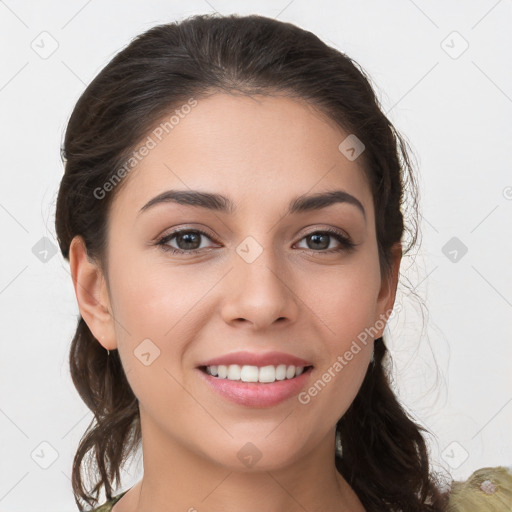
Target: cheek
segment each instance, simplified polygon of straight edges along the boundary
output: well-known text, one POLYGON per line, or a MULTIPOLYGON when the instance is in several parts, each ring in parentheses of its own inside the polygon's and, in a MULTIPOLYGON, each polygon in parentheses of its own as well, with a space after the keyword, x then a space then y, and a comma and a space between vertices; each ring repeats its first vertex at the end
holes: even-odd
POLYGON ((373 344, 370 328, 374 320, 375 302, 363 287, 347 287, 332 294, 319 295, 314 303, 316 308, 322 312, 321 324, 324 333, 320 361, 316 369, 314 378, 299 400, 306 408, 311 422, 321 421, 330 424, 336 423, 343 415, 349 407, 358 393, 367 371, 373 344))
POLYGON ((144 358, 154 359, 155 368, 162 365, 178 377, 187 345, 208 320, 207 303, 205 298, 219 280, 219 276, 204 272, 199 279, 191 266, 176 267, 172 268, 164 264, 150 265, 143 257, 123 260, 123 265, 116 268, 110 275, 113 296, 112 305, 115 318, 115 327, 119 353, 127 372, 133 367, 139 370, 141 354, 150 354, 144 358))
POLYGON ((115 277, 113 292, 115 299, 116 332, 119 354, 129 385, 142 406, 152 408, 157 413, 178 397, 183 390, 175 382, 182 382, 182 363, 191 332, 191 320, 196 312, 194 305, 204 293, 196 287, 181 281, 179 272, 173 272, 173 280, 166 281, 165 276, 160 273, 158 275, 147 266, 141 266, 136 270, 126 265, 115 277), (184 294, 179 290, 188 290, 184 294))
POLYGON ((377 300, 380 287, 380 274, 377 261, 370 253, 355 256, 348 264, 341 266, 328 268, 309 276, 303 282, 301 296, 305 302, 325 327, 324 332, 328 334, 325 339, 329 341, 329 352, 341 350, 362 332, 373 324, 377 308, 377 300))
POLYGON ((182 324, 188 312, 192 310, 199 302, 213 282, 209 285, 208 275, 204 275, 198 279, 196 274, 190 271, 191 267, 185 266, 181 268, 167 266, 163 260, 157 264, 149 259, 141 257, 137 258, 132 258, 126 261, 112 273, 111 278, 113 293, 115 297, 115 309, 116 319, 124 325, 128 331, 132 331, 138 336, 149 337, 153 336, 157 340, 162 341, 176 330, 182 328, 182 324))
POLYGON ((330 289, 321 294, 319 293, 312 298, 312 309, 326 328, 326 332, 331 335, 326 338, 335 342, 337 340, 342 341, 358 335, 361 331, 370 326, 374 318, 376 307, 375 298, 368 291, 360 281, 357 281, 354 286, 350 286, 350 283, 345 282, 340 286, 333 290, 334 282, 330 289))
POLYGON ((308 296, 308 303, 317 318, 323 341, 321 359, 312 388, 307 391, 304 401, 310 400, 317 403, 317 407, 327 408, 322 414, 330 415, 335 422, 346 410, 357 394, 368 368, 368 364, 373 347, 372 325, 374 326, 377 307, 376 301, 380 287, 380 276, 377 259, 369 253, 353 260, 353 264, 331 269, 323 275, 317 275, 305 282, 304 296, 308 296), (316 286, 310 286, 313 281, 316 286))

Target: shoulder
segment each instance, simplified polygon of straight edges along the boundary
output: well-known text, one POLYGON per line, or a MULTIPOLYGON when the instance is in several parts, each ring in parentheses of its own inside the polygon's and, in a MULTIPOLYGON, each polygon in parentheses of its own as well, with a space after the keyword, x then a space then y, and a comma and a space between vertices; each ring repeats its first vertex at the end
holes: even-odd
POLYGON ((127 492, 129 491, 125 491, 115 496, 110 500, 106 502, 100 506, 91 510, 90 512, 111 512, 112 508, 116 502, 120 500, 122 496, 127 492))
POLYGON ((467 480, 459 481, 454 480, 451 485, 447 510, 447 512, 510 512, 512 509, 512 466, 496 466, 492 467, 485 467, 475 470, 467 480))

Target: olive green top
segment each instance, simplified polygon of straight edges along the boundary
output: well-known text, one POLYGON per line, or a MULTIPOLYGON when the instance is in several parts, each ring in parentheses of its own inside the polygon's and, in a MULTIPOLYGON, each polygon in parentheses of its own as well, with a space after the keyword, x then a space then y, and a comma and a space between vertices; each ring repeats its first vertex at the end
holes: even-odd
MULTIPOLYGON (((445 512, 512 512, 512 466, 495 466, 477 469, 469 478, 463 481, 452 481, 449 491, 449 501, 445 512)), ((113 506, 128 490, 116 496, 91 512, 111 512, 113 506)))
POLYGON ((127 490, 114 497, 113 498, 102 505, 92 510, 91 512, 111 512, 112 508, 116 502, 120 500, 122 496, 128 492, 128 490, 127 490))

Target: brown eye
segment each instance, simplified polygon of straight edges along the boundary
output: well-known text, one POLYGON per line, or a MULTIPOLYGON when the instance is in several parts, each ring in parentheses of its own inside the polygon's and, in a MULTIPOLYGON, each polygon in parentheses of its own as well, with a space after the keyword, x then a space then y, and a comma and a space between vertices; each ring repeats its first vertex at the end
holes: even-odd
POLYGON ((316 231, 305 236, 302 240, 309 240, 306 247, 314 252, 326 253, 330 254, 334 252, 338 252, 344 250, 352 250, 357 244, 353 243, 350 239, 340 232, 332 229, 326 229, 328 230, 316 231), (342 247, 328 249, 332 238, 336 239, 342 247))
POLYGON ((177 230, 161 238, 157 243, 157 245, 161 246, 164 250, 179 254, 194 254, 202 250, 201 245, 201 238, 205 237, 211 240, 211 238, 205 231, 194 229, 183 229, 181 230, 177 230), (168 245, 173 238, 178 247, 175 247, 168 245))
POLYGON ((201 244, 201 239, 202 235, 196 232, 186 232, 182 233, 175 234, 176 242, 180 249, 189 250, 193 250, 199 248, 201 244))
POLYGON ((314 246, 309 248, 316 249, 328 249, 330 244, 330 238, 332 238, 330 235, 321 233, 314 233, 316 234, 309 235, 305 238, 310 240, 312 246, 314 246))

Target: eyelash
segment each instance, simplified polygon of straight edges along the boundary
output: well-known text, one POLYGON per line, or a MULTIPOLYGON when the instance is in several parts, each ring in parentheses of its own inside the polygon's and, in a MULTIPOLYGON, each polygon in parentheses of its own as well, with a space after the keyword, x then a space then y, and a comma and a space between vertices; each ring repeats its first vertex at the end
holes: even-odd
MULTIPOLYGON (((356 244, 340 232, 331 228, 327 228, 328 229, 314 231, 306 235, 298 241, 300 241, 315 234, 319 234, 330 235, 340 242, 341 247, 334 249, 322 250, 304 249, 310 252, 327 255, 343 251, 351 251, 359 244, 356 244)), ((166 235, 157 240, 156 245, 161 247, 164 251, 170 252, 173 254, 197 254, 205 249, 180 250, 166 244, 177 235, 185 233, 198 233, 205 236, 211 240, 217 242, 206 232, 199 229, 181 229, 166 235)))

